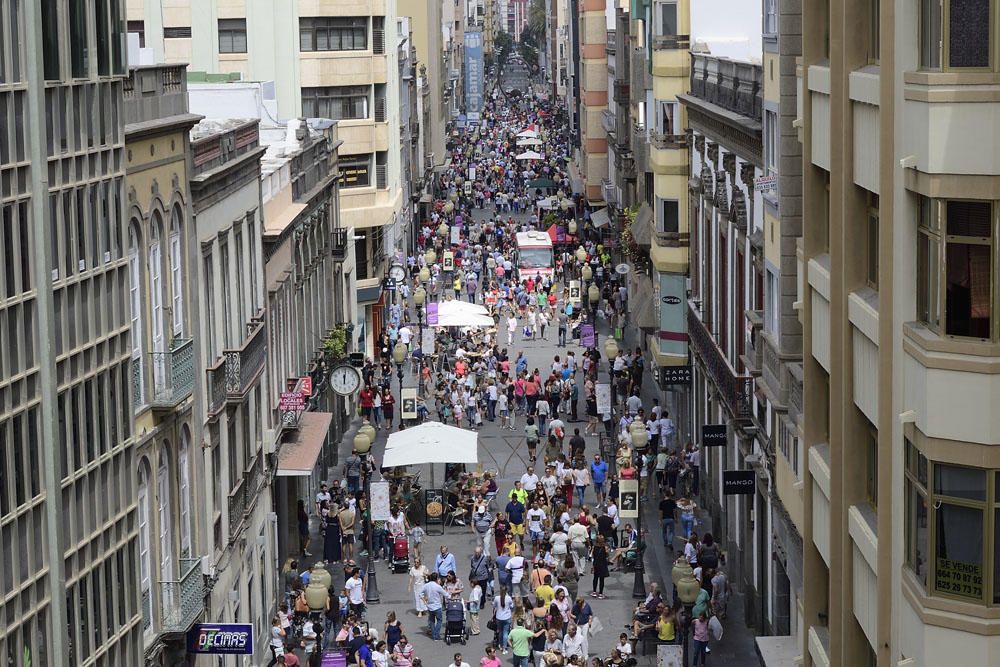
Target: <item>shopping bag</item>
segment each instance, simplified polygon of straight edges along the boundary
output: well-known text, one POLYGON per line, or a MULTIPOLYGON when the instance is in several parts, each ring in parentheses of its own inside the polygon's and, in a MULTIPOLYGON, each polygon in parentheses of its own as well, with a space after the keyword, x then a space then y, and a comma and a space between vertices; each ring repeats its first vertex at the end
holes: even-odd
POLYGON ((717 641, 722 639, 723 633, 723 627, 717 616, 713 615, 709 620, 709 629, 712 635, 717 641))
POLYGON ((604 628, 599 619, 595 615, 590 622, 589 626, 588 635, 592 635, 601 632, 604 628))

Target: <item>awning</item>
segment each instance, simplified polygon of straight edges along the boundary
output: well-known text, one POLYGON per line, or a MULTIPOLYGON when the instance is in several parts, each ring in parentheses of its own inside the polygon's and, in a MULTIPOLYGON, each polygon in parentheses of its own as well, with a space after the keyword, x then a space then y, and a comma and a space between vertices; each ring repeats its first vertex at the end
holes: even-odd
POLYGON ((635 314, 637 327, 650 333, 659 329, 659 313, 653 298, 652 287, 647 279, 641 278, 634 283, 635 288, 630 296, 629 311, 635 314))
POLYGON ((332 420, 333 414, 329 412, 304 412, 300 414, 297 434, 294 440, 282 444, 279 451, 276 476, 302 477, 311 475, 315 467, 332 420))
POLYGON ((545 178, 538 178, 533 180, 528 181, 526 187, 530 189, 531 188, 558 188, 558 184, 554 180, 545 178))
POLYGON ((432 195, 427 192, 420 197, 419 202, 424 204, 429 203, 433 203, 434 199, 432 195))
POLYGON ((598 228, 610 224, 610 218, 606 208, 602 208, 592 213, 590 219, 593 226, 598 228))
POLYGON ((653 212, 650 206, 644 202, 637 213, 635 218, 630 227, 633 238, 637 245, 648 247, 651 245, 652 223, 653 212))

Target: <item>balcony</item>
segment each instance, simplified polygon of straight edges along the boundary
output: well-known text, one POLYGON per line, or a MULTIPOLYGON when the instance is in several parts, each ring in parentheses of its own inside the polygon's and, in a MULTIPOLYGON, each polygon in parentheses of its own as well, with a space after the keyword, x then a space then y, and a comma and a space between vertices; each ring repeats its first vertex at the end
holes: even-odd
POLYGON ((241 479, 237 486, 228 497, 228 522, 230 539, 237 534, 244 521, 248 505, 247 502, 248 498, 247 489, 248 483, 246 479, 241 479))
POLYGON ((248 335, 241 348, 224 350, 216 366, 208 370, 209 417, 214 416, 222 410, 226 402, 242 402, 248 392, 262 372, 267 354, 266 339, 263 319, 255 319, 248 323, 248 335))
POLYGON ((614 112, 608 109, 603 109, 601 119, 602 128, 609 134, 614 134, 616 127, 616 120, 614 112))
POLYGON ((690 39, 689 35, 658 35, 653 37, 653 51, 672 50, 688 50, 690 46, 690 39))
POLYGON ((605 200, 608 204, 618 204, 617 189, 613 181, 606 179, 602 179, 601 183, 603 196, 605 200))
POLYGON ((632 144, 632 151, 635 158, 637 173, 644 173, 649 171, 649 147, 646 129, 642 127, 636 127, 633 132, 632 144))
POLYGON ((751 416, 751 402, 754 380, 751 376, 738 375, 720 350, 710 329, 710 324, 702 320, 694 306, 689 301, 688 320, 688 330, 690 341, 696 355, 700 357, 712 381, 733 418, 739 420, 749 420, 751 416))
POLYGON ((346 260, 348 252, 348 238, 347 234, 348 230, 345 228, 336 228, 331 233, 331 256, 336 261, 342 262, 346 260))
POLYGON ((159 65, 135 67, 129 70, 128 77, 123 80, 123 117, 126 125, 183 115, 188 113, 187 90, 184 65, 159 65))
POLYGON ((763 310, 758 310, 745 310, 746 327, 745 353, 742 357, 742 361, 752 376, 758 376, 762 373, 764 343, 761 333, 763 322, 763 310))
POLYGON ((671 134, 651 133, 650 140, 654 147, 661 150, 676 149, 685 149, 688 147, 686 134, 671 134))
POLYGON ((180 579, 176 581, 160 581, 161 607, 161 634, 185 634, 203 613, 205 608, 204 597, 204 584, 200 558, 181 558, 180 563, 180 579))
POLYGON ((374 108, 374 121, 378 123, 382 123, 386 122, 386 101, 384 97, 376 98, 374 108))
POLYGON ((189 338, 183 339, 178 338, 173 340, 170 351, 150 353, 155 381, 151 406, 155 411, 171 411, 192 394, 195 378, 193 340, 189 338))
POLYGON ((387 165, 383 164, 377 164, 375 168, 376 172, 376 189, 385 189, 388 187, 387 174, 387 165))
POLYGON ((625 104, 629 104, 630 94, 630 87, 628 82, 620 81, 615 81, 613 87, 613 98, 616 103, 625 104))

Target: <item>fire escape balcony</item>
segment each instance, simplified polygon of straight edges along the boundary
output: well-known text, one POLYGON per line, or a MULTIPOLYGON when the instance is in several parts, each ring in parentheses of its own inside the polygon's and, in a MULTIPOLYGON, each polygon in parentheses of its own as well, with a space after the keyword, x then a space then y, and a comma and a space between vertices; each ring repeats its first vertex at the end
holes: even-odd
POLYGON ((250 389, 262 373, 266 359, 267 351, 262 315, 247 324, 248 334, 241 348, 224 350, 216 366, 208 370, 209 405, 208 410, 209 416, 215 416, 222 410, 227 402, 239 403, 243 401, 250 389))
POLYGON ((170 412, 192 394, 195 379, 193 338, 174 338, 169 351, 151 353, 154 374, 153 393, 151 408, 155 411, 170 412))
POLYGON ((710 325, 702 320, 694 305, 689 301, 688 320, 689 339, 696 355, 700 357, 710 377, 720 394, 723 401, 734 419, 747 422, 751 417, 751 401, 754 385, 754 377, 737 374, 717 344, 714 336, 710 330, 710 325))
POLYGON ((204 594, 205 590, 200 558, 182 558, 179 563, 180 567, 180 578, 175 581, 160 581, 161 623, 161 634, 185 634, 205 612, 204 594))
POLYGON ((342 262, 346 260, 348 252, 348 237, 346 228, 336 228, 331 233, 331 255, 334 260, 338 262, 342 262))

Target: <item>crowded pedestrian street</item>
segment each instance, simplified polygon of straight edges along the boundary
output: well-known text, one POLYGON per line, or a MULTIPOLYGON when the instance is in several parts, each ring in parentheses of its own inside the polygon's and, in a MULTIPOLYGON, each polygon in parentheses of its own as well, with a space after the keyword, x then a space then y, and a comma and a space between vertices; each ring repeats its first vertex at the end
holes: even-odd
POLYGON ((639 347, 633 347, 628 313, 650 305, 629 303, 612 264, 615 241, 579 213, 571 193, 562 114, 534 95, 509 99, 496 93, 470 141, 455 142, 452 165, 439 182, 441 196, 412 253, 395 258, 406 273, 395 284, 377 357, 366 361, 358 401, 364 434, 343 440, 339 466, 300 514, 301 551, 289 554, 282 575, 288 596, 273 628, 274 659, 294 651, 301 659, 342 653, 350 663, 374 653, 378 665, 500 664, 595 665, 656 664, 657 646, 677 646, 690 652, 691 664, 756 665, 738 597, 730 596, 724 554, 712 538, 706 513, 698 507, 698 451, 682 440, 639 347), (479 460, 388 467, 388 440, 436 421, 475 434, 479 460), (389 480, 389 519, 366 520, 375 496, 368 493, 370 482, 389 480), (412 391, 416 418, 400 421, 400 408, 412 391), (526 249, 519 239, 543 237, 539 250, 526 249), (689 602, 678 592, 689 580, 689 602), (308 584, 322 578, 326 590, 308 584))

